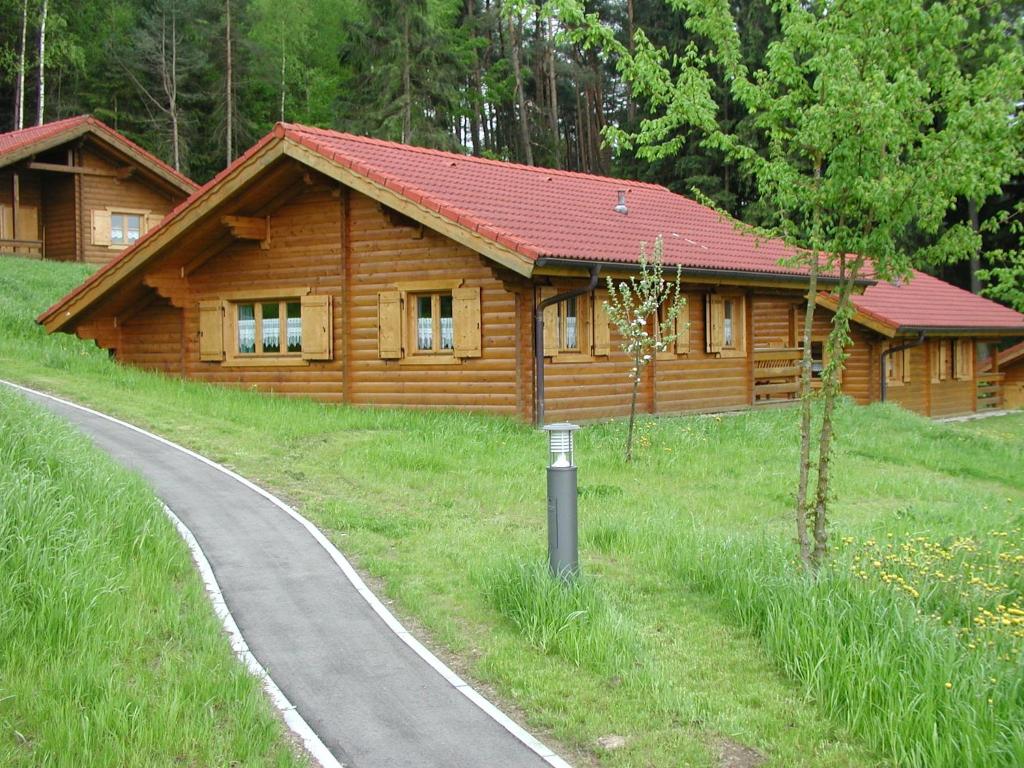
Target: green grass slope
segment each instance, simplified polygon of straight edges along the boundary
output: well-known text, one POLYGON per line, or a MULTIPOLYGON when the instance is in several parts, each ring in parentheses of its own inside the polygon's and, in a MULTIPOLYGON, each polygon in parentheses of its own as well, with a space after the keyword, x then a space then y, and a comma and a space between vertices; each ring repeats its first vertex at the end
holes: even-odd
POLYGON ((305 765, 273 716, 259 684, 232 655, 186 549, 150 491, 139 480, 116 466, 79 434, 7 388, 0 388, 0 764, 7 766, 66 765, 84 766, 267 765, 305 765))
POLYGON ((547 738, 556 738, 574 763, 614 766, 715 766, 743 745, 759 752, 770 766, 1012 766, 1024 764, 1024 549, 1024 413, 966 425, 935 424, 891 406, 840 408, 834 489, 832 565, 814 582, 794 567, 791 508, 797 454, 795 410, 642 421, 634 465, 621 463, 622 423, 587 426, 579 434, 581 555, 585 577, 571 590, 556 590, 542 574, 545 545, 544 437, 523 423, 479 415, 335 407, 180 381, 115 364, 93 346, 62 335, 46 337, 30 318, 82 277, 75 267, 0 259, 0 367, 7 378, 51 390, 139 424, 219 460, 292 500, 381 585, 400 613, 413 618, 460 670, 489 686, 547 738), (626 745, 607 750, 598 739, 622 735, 626 745))

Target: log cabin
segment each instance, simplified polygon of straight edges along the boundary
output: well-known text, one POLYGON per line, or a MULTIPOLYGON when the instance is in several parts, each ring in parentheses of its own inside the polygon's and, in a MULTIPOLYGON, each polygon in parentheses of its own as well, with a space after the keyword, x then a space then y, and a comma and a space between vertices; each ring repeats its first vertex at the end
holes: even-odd
POLYGON ((0 252, 50 259, 105 263, 118 256, 196 189, 196 184, 91 115, 83 115, 37 126, 0 134, 0 252))
MULTIPOLYGON (((664 263, 679 273, 687 305, 678 322, 676 342, 645 369, 640 405, 648 413, 724 411, 791 402, 798 391, 799 325, 807 297, 805 272, 781 261, 795 251, 779 241, 755 238, 718 213, 658 185, 510 164, 289 124, 280 125, 176 209, 164 222, 37 318, 51 332, 69 332, 94 341, 120 361, 199 380, 349 404, 481 410, 540 421, 603 419, 628 413, 630 364, 604 309, 607 281, 636 273, 641 242, 664 241, 664 263)), ((922 274, 903 287, 864 279, 843 388, 860 403, 887 397, 924 414, 975 409, 973 359, 974 339, 1024 336, 1024 316, 922 274), (933 332, 952 352, 941 398, 927 383, 933 332), (924 321, 891 308, 893 292, 943 304, 924 321)), ((830 312, 817 311, 815 369, 819 371, 830 312)), ((836 280, 827 274, 820 279, 825 292, 836 280)))

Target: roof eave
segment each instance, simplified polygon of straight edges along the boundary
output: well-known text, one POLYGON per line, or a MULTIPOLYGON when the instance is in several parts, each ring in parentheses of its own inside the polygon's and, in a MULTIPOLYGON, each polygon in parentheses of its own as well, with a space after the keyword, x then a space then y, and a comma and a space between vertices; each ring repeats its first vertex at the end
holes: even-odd
POLYGON ((945 326, 923 325, 906 325, 897 327, 896 335, 912 335, 922 333, 930 335, 958 336, 1015 337, 1024 336, 1024 326, 945 326))
MULTIPOLYGON (((808 276, 800 274, 765 272, 754 270, 720 269, 680 266, 681 275, 695 277, 720 278, 748 281, 766 282, 790 285, 807 285, 808 276)), ((569 258, 546 256, 537 259, 535 263, 537 269, 541 270, 547 267, 559 267, 585 269, 598 265, 605 269, 615 269, 625 271, 640 271, 640 263, 569 258)), ((838 284, 838 278, 819 276, 818 283, 826 287, 838 284)), ((860 288, 865 288, 875 284, 873 280, 863 279, 855 280, 854 285, 860 288)), ((674 269, 674 265, 664 265, 664 269, 674 269)))

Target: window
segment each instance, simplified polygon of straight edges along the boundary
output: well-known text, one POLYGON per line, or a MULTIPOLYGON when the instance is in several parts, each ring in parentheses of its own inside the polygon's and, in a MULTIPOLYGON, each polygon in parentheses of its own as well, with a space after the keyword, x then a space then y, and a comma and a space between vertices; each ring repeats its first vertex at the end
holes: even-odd
POLYGON ((974 345, 972 339, 956 339, 954 351, 954 378, 960 380, 973 378, 974 372, 974 345))
POLYGON ((452 354, 454 349, 454 332, 453 299, 451 292, 443 293, 419 294, 411 296, 410 304, 415 315, 409 326, 416 339, 408 346, 418 354, 452 354))
POLYGON ((577 297, 573 297, 557 304, 558 312, 558 347, 560 352, 580 352, 579 302, 577 297))
POLYGON ((234 304, 235 316, 235 355, 302 355, 302 330, 301 305, 298 300, 284 300, 282 301, 241 302, 234 304))
POLYGON ((722 357, 741 357, 745 355, 745 300, 743 296, 709 294, 706 303, 706 334, 707 352, 722 357))
POLYGON ((110 245, 132 245, 141 237, 144 217, 140 214, 116 213, 111 212, 110 217, 110 245))
MULTIPOLYGON (((586 294, 568 298, 544 307, 544 355, 554 358, 561 356, 577 360, 583 355, 597 354, 606 356, 610 351, 610 340, 607 315, 603 304, 608 295, 600 290, 592 294, 586 294), (598 326, 597 339, 592 337, 593 326, 598 326)), ((541 287, 537 301, 544 301, 572 288, 567 287, 541 287)))
POLYGON ((203 361, 223 363, 230 366, 305 365, 311 360, 329 360, 333 358, 332 317, 332 301, 330 295, 311 295, 304 288, 300 295, 292 297, 229 295, 221 299, 199 301, 199 358, 203 361))
POLYGON ((92 210, 92 245, 114 248, 124 248, 132 245, 149 230, 158 224, 162 217, 147 210, 136 210, 126 209, 116 210, 108 208, 92 210))
POLYGON ((462 280, 410 282, 398 285, 394 289, 378 293, 378 358, 385 360, 400 360, 404 364, 456 364, 466 358, 481 357, 480 289, 476 287, 462 287, 462 280))
POLYGON ((940 339, 932 342, 930 351, 931 382, 937 383, 947 379, 949 372, 949 360, 950 340, 944 339, 940 339))
MULTIPOLYGON (((910 381, 910 362, 909 358, 910 348, 886 354, 886 380, 889 385, 901 385, 910 381)), ((898 346, 903 342, 890 342, 890 349, 898 346)))

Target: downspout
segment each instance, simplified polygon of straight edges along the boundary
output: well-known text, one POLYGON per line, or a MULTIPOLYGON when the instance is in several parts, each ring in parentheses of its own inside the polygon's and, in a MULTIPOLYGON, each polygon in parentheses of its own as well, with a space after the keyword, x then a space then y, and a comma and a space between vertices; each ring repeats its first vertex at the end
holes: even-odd
POLYGON ((919 346, 924 343, 926 336, 926 331, 919 331, 917 339, 913 341, 884 350, 881 354, 880 359, 880 402, 886 402, 887 396, 887 382, 886 363, 887 357, 896 352, 901 352, 905 350, 919 346))
POLYGON ((534 421, 536 426, 544 426, 544 324, 543 316, 545 308, 552 305, 593 291, 598 286, 601 264, 591 264, 589 268, 590 272, 590 279, 587 286, 557 294, 536 304, 534 318, 534 347, 535 389, 535 417, 534 421))

